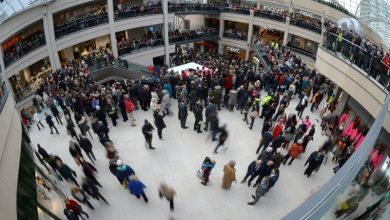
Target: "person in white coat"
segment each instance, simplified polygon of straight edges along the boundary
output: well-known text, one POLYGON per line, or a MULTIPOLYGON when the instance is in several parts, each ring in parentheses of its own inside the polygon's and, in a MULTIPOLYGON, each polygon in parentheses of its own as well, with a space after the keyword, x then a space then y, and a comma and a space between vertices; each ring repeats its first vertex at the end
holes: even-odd
POLYGON ((44 127, 45 126, 41 123, 41 119, 38 113, 39 112, 35 112, 33 116, 33 119, 35 123, 36 123, 39 130, 41 130, 40 127, 41 125, 43 129, 44 127))

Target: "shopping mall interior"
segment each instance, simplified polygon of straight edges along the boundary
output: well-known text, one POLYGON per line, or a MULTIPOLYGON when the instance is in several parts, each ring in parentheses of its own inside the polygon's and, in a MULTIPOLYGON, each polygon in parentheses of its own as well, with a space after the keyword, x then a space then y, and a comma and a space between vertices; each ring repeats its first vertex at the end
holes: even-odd
POLYGON ((0 196, 0 219, 8 220, 155 219, 183 220, 192 219, 228 220, 243 219, 357 219, 390 219, 390 32, 390 2, 382 0, 249 0, 241 1, 191 0, 0 0, 0 196))

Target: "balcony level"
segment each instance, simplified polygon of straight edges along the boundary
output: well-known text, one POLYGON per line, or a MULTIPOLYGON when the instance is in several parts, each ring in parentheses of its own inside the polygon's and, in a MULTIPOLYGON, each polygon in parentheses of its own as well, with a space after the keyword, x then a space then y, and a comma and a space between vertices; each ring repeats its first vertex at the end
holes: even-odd
MULTIPOLYGON (((330 52, 319 46, 317 53, 317 57, 315 66, 318 71, 336 84, 347 93, 360 103, 360 105, 370 113, 374 117, 376 117, 384 103, 385 99, 388 94, 388 91, 374 79, 365 72, 349 62, 342 59, 337 56, 332 52, 330 52)), ((390 109, 389 109, 383 126, 387 132, 390 132, 390 109)))

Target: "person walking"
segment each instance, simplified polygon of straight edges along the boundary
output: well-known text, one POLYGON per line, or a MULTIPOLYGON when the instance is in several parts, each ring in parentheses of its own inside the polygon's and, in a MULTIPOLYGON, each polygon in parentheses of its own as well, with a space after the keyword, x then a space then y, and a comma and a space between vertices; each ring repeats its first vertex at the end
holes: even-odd
POLYGON ((78 216, 79 216, 84 220, 85 220, 82 216, 81 214, 83 214, 88 218, 89 218, 88 214, 85 212, 83 210, 80 204, 74 200, 67 198, 64 199, 64 200, 66 207, 66 209, 70 210, 78 216))
POLYGON ((121 160, 117 160, 116 165, 117 165, 115 174, 120 183, 126 186, 127 186, 127 182, 130 180, 130 176, 133 175, 135 175, 135 171, 128 165, 124 164, 121 160))
POLYGON ((71 210, 66 208, 65 208, 63 212, 64 214, 67 218, 67 220, 79 220, 79 218, 77 214, 71 210))
POLYGON ((80 165, 81 161, 81 158, 83 158, 83 156, 79 145, 72 139, 69 142, 69 151, 71 155, 75 161, 77 165, 80 165))
POLYGON ((96 110, 95 114, 96 118, 98 118, 99 121, 103 122, 104 126, 108 127, 108 123, 106 119, 106 115, 105 110, 104 112, 98 104, 95 108, 96 110))
POLYGON ((195 115, 194 131, 195 131, 196 129, 197 133, 202 133, 201 128, 201 123, 203 120, 203 107, 201 101, 198 101, 194 107, 193 109, 194 117, 195 115))
POLYGON ((303 145, 302 147, 303 140, 301 139, 296 143, 292 144, 288 152, 285 156, 283 161, 283 165, 285 165, 288 159, 291 157, 291 159, 288 165, 292 165, 291 164, 295 158, 296 159, 303 151, 303 145))
POLYGON ((236 183, 236 178, 235 173, 236 171, 234 167, 236 164, 236 162, 232 160, 227 164, 225 165, 223 171, 224 173, 222 181, 222 188, 225 189, 230 189, 231 187, 232 182, 235 181, 236 183))
POLYGON ((275 155, 274 153, 271 159, 273 162, 273 167, 275 168, 279 168, 284 159, 284 156, 281 154, 282 150, 281 148, 278 148, 276 151, 275 155))
POLYGON ((125 107, 130 119, 131 126, 136 126, 135 122, 134 113, 135 107, 131 100, 129 99, 128 95, 125 95, 124 97, 124 101, 125 107))
MULTIPOLYGON (((273 161, 271 160, 270 160, 265 163, 264 161, 262 166, 261 164, 259 171, 258 169, 258 173, 256 173, 258 177, 253 187, 255 187, 261 182, 263 178, 267 176, 268 177, 271 173, 273 165, 273 161)), ((252 181, 252 177, 248 183, 249 186, 249 182, 252 181)))
POLYGON ((271 175, 269 177, 269 184, 267 192, 271 189, 269 188, 272 188, 278 180, 279 176, 279 172, 280 172, 278 168, 273 168, 271 172, 271 175))
POLYGON ((72 187, 71 189, 71 193, 74 198, 79 202, 86 205, 91 209, 93 210, 95 209, 89 201, 87 196, 86 196, 85 192, 84 192, 77 187, 72 187))
POLYGON ((174 197, 176 194, 175 190, 171 187, 169 187, 166 183, 162 182, 161 184, 160 182, 159 193, 159 197, 162 198, 164 197, 165 198, 169 201, 170 205, 170 210, 173 211, 174 209, 174 197))
POLYGON ((87 137, 80 134, 79 137, 79 144, 80 148, 84 150, 84 151, 87 155, 92 163, 94 163, 95 160, 96 162, 96 158, 94 154, 92 149, 93 147, 92 143, 90 141, 87 137))
POLYGON ((208 157, 206 157, 202 164, 201 169, 202 171, 201 176, 202 182, 200 183, 206 186, 208 186, 207 185, 209 181, 209 177, 211 173, 211 171, 214 167, 216 163, 216 161, 214 160, 212 160, 208 157))
POLYGON ((44 127, 44 126, 41 121, 41 119, 38 113, 39 112, 35 112, 33 116, 34 122, 36 122, 38 129, 38 130, 42 130, 40 128, 40 124, 43 129, 44 127))
POLYGON ((82 180, 82 190, 88 194, 88 195, 97 200, 103 199, 102 200, 107 204, 109 204, 105 198, 103 197, 99 191, 98 187, 97 187, 95 182, 94 182, 90 179, 86 177, 83 177, 82 180))
POLYGON ((228 137, 228 133, 226 129, 226 124, 224 125, 218 129, 218 133, 220 133, 218 141, 219 141, 218 145, 215 148, 213 152, 216 154, 219 147, 224 146, 225 142, 226 141, 228 137))
POLYGON ((167 127, 166 126, 166 125, 163 118, 164 116, 161 115, 159 111, 155 111, 153 115, 154 117, 154 123, 157 129, 157 132, 160 140, 162 140, 162 130, 167 127))
POLYGON ((154 150, 156 148, 152 147, 152 136, 154 128, 153 127, 148 121, 148 120, 145 119, 144 124, 142 128, 142 132, 145 138, 145 146, 149 148, 150 149, 154 150))
POLYGON ((96 177, 97 169, 91 164, 85 161, 82 161, 81 163, 83 170, 85 176, 91 180, 97 185, 102 188, 102 185, 97 181, 96 177))
POLYGON ((66 126, 67 131, 68 135, 77 140, 78 141, 79 141, 79 137, 78 137, 77 133, 74 128, 74 124, 68 123, 66 126))
POLYGON ((63 163, 62 162, 61 160, 55 160, 56 170, 58 170, 58 172, 63 178, 69 182, 72 181, 76 186, 80 186, 75 178, 77 175, 75 171, 70 168, 70 167, 63 163))
POLYGON ((309 178, 313 171, 320 167, 324 159, 324 154, 321 148, 320 150, 312 152, 307 160, 304 165, 305 167, 308 163, 308 166, 304 172, 304 175, 307 175, 308 179, 309 178))
POLYGON ((53 104, 50 105, 50 109, 57 122, 57 123, 62 125, 63 124, 61 120, 60 113, 57 108, 53 100, 53 104))
POLYGON ((212 139, 212 141, 216 141, 217 140, 216 137, 218 133, 219 127, 219 121, 218 117, 217 112, 210 114, 209 117, 210 127, 212 139))
POLYGON ((52 129, 54 128, 58 135, 59 133, 55 125, 54 126, 54 122, 52 120, 52 116, 46 113, 45 114, 46 119, 45 117, 46 122, 48 125, 51 131, 51 134, 53 134, 53 130, 52 129))
POLYGON ((258 154, 263 146, 263 150, 265 150, 272 141, 272 134, 271 132, 272 128, 269 128, 269 129, 265 131, 262 133, 262 137, 259 145, 256 151, 256 154, 258 154))
MULTIPOLYGON (((248 177, 251 177, 255 175, 257 171, 260 167, 262 161, 260 160, 258 160, 254 161, 256 160, 252 161, 249 165, 247 169, 247 172, 244 178, 241 182, 241 184, 245 183, 248 177)), ((250 186, 249 182, 248 185, 249 186, 250 186)))
POLYGON ((188 127, 185 125, 186 123, 188 112, 186 103, 184 99, 182 99, 179 103, 179 117, 182 130, 183 129, 187 129, 188 127))
POLYGON ((259 199, 267 193, 269 186, 269 177, 267 176, 265 176, 262 180, 261 182, 256 189, 256 191, 255 195, 252 195, 252 198, 255 199, 251 202, 246 203, 249 205, 255 205, 259 200, 259 199))
POLYGON ((135 196, 139 199, 142 195, 143 200, 144 198, 145 203, 148 203, 148 199, 146 195, 145 196, 144 188, 146 188, 146 187, 140 180, 139 181, 135 175, 131 175, 129 179, 128 185, 127 186, 131 194, 135 196))

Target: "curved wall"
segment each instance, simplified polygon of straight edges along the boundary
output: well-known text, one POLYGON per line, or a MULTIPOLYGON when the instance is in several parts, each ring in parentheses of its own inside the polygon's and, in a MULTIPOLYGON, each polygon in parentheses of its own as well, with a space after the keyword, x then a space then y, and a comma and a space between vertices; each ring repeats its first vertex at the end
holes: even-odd
POLYGON ((0 115, 0 186, 0 219, 17 219, 17 194, 18 172, 20 156, 20 149, 22 137, 22 131, 20 118, 14 106, 15 104, 11 94, 10 94, 7 99, 6 103, 0 115))
MULTIPOLYGON (((375 119, 384 103, 387 94, 384 91, 378 83, 368 77, 366 73, 356 68, 334 56, 334 55, 326 51, 319 47, 317 54, 317 58, 315 66, 318 71, 335 83, 347 93, 360 103, 363 108, 365 108, 375 119)), ((390 109, 389 107, 383 127, 390 133, 390 109)))

